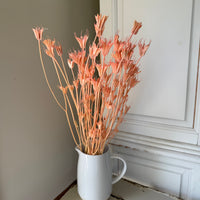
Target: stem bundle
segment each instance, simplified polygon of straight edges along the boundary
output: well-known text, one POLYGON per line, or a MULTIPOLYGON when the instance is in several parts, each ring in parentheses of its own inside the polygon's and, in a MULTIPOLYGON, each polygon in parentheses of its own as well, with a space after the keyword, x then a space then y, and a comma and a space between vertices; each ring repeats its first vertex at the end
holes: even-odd
POLYGON ((62 46, 55 46, 55 42, 48 39, 42 41, 42 37, 43 29, 37 28, 33 30, 38 41, 38 43, 40 58, 44 74, 47 84, 56 102, 63 111, 65 112, 72 136, 76 145, 85 153, 92 155, 102 154, 105 146, 118 130, 118 126, 122 123, 124 117, 130 108, 127 104, 128 96, 129 91, 138 83, 138 75, 139 71, 138 64, 141 59, 145 54, 150 44, 147 45, 140 40, 137 44, 133 44, 130 42, 133 35, 136 35, 142 24, 135 21, 131 34, 127 40, 123 41, 119 40, 119 36, 116 34, 113 41, 106 39, 102 37, 105 21, 106 23, 107 17, 105 16, 97 15, 95 27, 96 35, 93 42, 89 47, 89 52, 87 56, 86 51, 86 44, 88 39, 88 35, 81 36, 80 38, 74 35, 80 46, 80 50, 69 53, 68 65, 71 71, 72 81, 68 76, 62 56, 62 46), (56 96, 49 83, 42 58, 41 47, 41 40, 46 47, 45 52, 52 60, 58 80, 59 87, 62 92, 64 100, 64 105, 61 105, 56 96), (134 50, 137 45, 139 49, 139 56, 137 59, 133 56, 134 50), (108 57, 109 51, 112 51, 110 60, 108 57), (78 118, 77 120, 73 112, 77 113, 78 118), (53 53, 56 49, 57 56, 53 53), (74 106, 76 111, 72 110, 74 106), (69 119, 72 118, 72 123, 69 119))

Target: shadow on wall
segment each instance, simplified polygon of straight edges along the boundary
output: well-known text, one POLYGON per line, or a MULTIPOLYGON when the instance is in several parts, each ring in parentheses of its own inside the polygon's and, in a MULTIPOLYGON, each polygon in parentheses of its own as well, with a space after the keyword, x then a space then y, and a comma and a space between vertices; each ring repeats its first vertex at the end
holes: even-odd
MULTIPOLYGON (((63 46, 65 56, 64 59, 67 60, 67 52, 79 46, 74 38, 74 32, 79 33, 88 29, 90 33, 90 39, 93 39, 94 27, 94 16, 99 10, 99 4, 98 0, 62 0, 58 1, 50 0, 38 0, 32 1, 28 0, 11 1, 10 0, 1 2, 0 11, 1 36, 0 38, 2 47, 0 51, 0 92, 1 92, 0 105, 0 200, 46 200, 53 199, 76 179, 76 160, 77 156, 74 149, 74 143, 68 128, 64 114, 55 103, 48 89, 43 75, 38 53, 37 44, 32 31, 32 26, 43 26, 48 29, 45 34, 53 39, 56 38, 63 46)), ((51 64, 49 58, 45 58, 45 62, 48 69, 48 74, 51 84, 57 89, 57 80, 51 64)))

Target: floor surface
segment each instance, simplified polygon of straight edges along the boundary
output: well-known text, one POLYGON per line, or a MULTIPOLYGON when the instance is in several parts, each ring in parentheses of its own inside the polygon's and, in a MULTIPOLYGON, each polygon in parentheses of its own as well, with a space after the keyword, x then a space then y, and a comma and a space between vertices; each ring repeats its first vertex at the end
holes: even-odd
MULTIPOLYGON (((120 182, 116 183, 113 187, 113 191, 111 197, 110 196, 109 200, 179 200, 176 198, 168 195, 140 185, 133 183, 130 182, 125 180, 121 180, 120 182)), ((70 188, 70 190, 60 199, 63 200, 81 200, 77 192, 77 184, 70 188)))

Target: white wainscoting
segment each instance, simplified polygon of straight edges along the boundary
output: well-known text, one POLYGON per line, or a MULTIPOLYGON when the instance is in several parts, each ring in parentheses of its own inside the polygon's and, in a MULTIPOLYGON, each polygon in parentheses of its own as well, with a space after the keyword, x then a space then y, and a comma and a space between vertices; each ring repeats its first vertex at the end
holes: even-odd
POLYGON ((141 64, 141 81, 133 90, 129 97, 129 103, 132 107, 121 126, 118 133, 112 143, 114 152, 122 154, 128 162, 128 169, 126 177, 138 182, 178 196, 184 199, 200 200, 200 91, 199 68, 199 63, 200 17, 200 0, 100 0, 100 7, 101 13, 109 16, 105 31, 103 36, 111 38, 117 31, 122 39, 126 38, 130 33, 134 20, 142 21, 143 25, 136 39, 141 37, 147 40, 152 40, 151 45, 141 64))
MULTIPOLYGON (((152 142, 149 142, 149 144, 145 144, 134 142, 129 142, 121 140, 115 139, 113 144, 112 149, 115 154, 120 154, 126 161, 128 166, 127 171, 125 178, 132 180, 139 183, 182 198, 189 200, 199 200, 200 194, 200 165, 199 152, 195 150, 193 156, 191 151, 179 148, 174 149, 172 145, 172 150, 170 150, 171 146, 163 145, 166 149, 157 147, 157 145, 152 146, 152 142), (187 152, 189 153, 182 153, 182 151, 187 152)), ((119 172, 122 167, 119 163, 115 163, 115 170, 119 172)))

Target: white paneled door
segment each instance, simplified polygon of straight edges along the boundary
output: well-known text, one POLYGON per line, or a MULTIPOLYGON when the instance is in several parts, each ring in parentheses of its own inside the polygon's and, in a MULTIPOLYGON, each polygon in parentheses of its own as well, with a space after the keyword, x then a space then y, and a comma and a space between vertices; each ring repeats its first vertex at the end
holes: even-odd
POLYGON ((142 22, 143 26, 135 40, 142 38, 147 41, 151 40, 152 42, 148 52, 140 63, 142 72, 140 76, 141 82, 133 90, 129 97, 129 103, 132 107, 127 116, 125 122, 121 127, 121 131, 136 133, 152 137, 158 137, 164 139, 178 141, 193 144, 197 144, 199 136, 195 122, 196 103, 197 97, 196 88, 197 90, 197 81, 199 45, 200 19, 200 14, 199 1, 185 0, 102 0, 101 5, 102 11, 105 11, 111 18, 107 26, 112 27, 104 35, 112 35, 117 31, 122 39, 126 38, 130 33, 134 20, 142 22), (149 127, 148 131, 142 127, 149 127), (161 127, 165 131, 160 131, 161 127), (107 7, 104 9, 104 4, 107 7))
POLYGON ((131 108, 119 130, 120 130, 113 142, 116 151, 123 153, 127 159, 132 160, 130 165, 135 166, 135 169, 128 170, 128 177, 135 179, 139 182, 146 182, 149 173, 157 171, 158 177, 153 177, 154 185, 159 188, 158 185, 164 190, 187 199, 191 199, 197 196, 200 200, 200 179, 199 182, 199 191, 197 191, 196 179, 192 178, 194 171, 200 173, 200 141, 199 136, 200 130, 199 126, 200 118, 200 102, 199 59, 200 20, 200 0, 100 0, 100 7, 101 13, 109 16, 109 18, 104 36, 110 38, 117 32, 122 40, 129 36, 134 20, 142 22, 143 26, 134 40, 142 39, 146 41, 152 40, 149 50, 140 63, 141 67, 140 82, 133 90, 129 97, 129 102, 131 108), (153 169, 147 165, 144 166, 146 155, 141 158, 141 151, 159 156, 153 162, 153 169), (156 168, 156 162, 160 163, 160 156, 166 156, 165 163, 161 168, 156 168), (139 180, 138 174, 143 166, 145 169, 144 177, 139 180), (166 180, 166 174, 169 174, 170 179, 174 176, 174 187, 170 184, 170 180, 166 180), (128 150, 122 150, 116 146, 122 144, 130 149, 128 150), (131 148, 139 151, 137 153, 129 153, 131 148), (134 162, 138 159, 142 160, 140 164, 134 162), (176 163, 169 159, 169 157, 178 161, 176 163), (191 166, 183 162, 190 161, 191 166), (134 160, 134 155, 140 158, 134 160), (188 181, 195 182, 193 186, 188 181))

